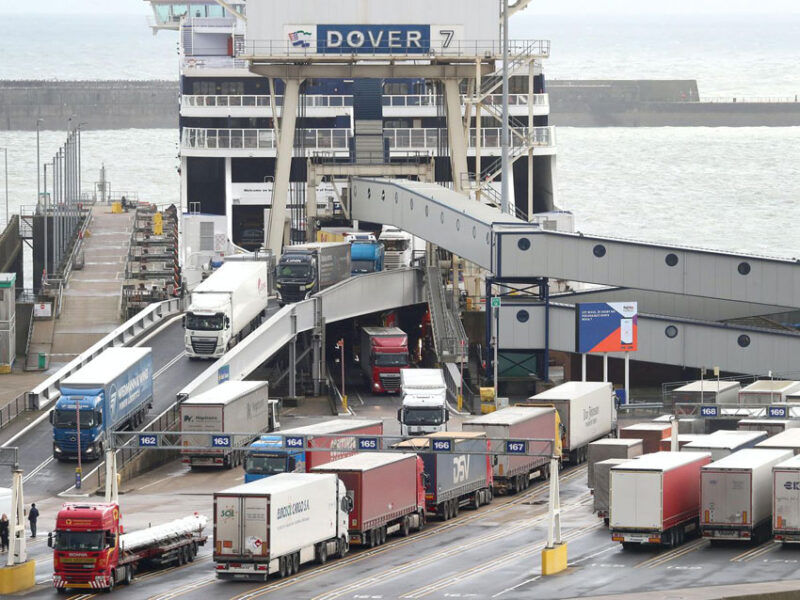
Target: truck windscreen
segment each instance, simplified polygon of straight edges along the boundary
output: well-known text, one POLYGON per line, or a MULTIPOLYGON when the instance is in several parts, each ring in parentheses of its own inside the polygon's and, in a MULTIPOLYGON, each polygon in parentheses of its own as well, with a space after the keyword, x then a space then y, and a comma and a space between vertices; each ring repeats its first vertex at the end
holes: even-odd
POLYGON ((302 279, 306 280, 310 278, 310 269, 307 265, 301 264, 283 264, 278 267, 278 278, 297 279, 302 279))
POLYGON ((441 425, 443 422, 443 410, 440 408, 403 408, 403 423, 406 425, 420 426, 431 425, 441 425))
POLYGON ((351 263, 351 271, 354 273, 370 273, 374 271, 375 265, 374 261, 364 260, 353 260, 351 263))
POLYGON ((218 331, 223 329, 223 324, 224 320, 222 314, 210 315, 197 315, 189 312, 186 317, 186 329, 193 331, 218 331))
POLYGON ((59 531, 56 538, 55 549, 66 551, 98 551, 104 549, 104 540, 105 536, 103 531, 85 531, 81 532, 71 531, 59 531))
MULTIPOLYGON (((54 427, 71 429, 77 427, 76 416, 76 410, 70 409, 57 409, 55 412, 53 422, 54 427)), ((80 424, 81 428, 90 428, 99 424, 99 415, 93 410, 80 410, 80 424)))
POLYGON ((410 240, 406 239, 383 239, 381 240, 384 245, 385 251, 400 252, 404 252, 409 249, 410 240))
POLYGON ((375 355, 374 365, 379 366, 396 366, 403 367, 409 365, 408 355, 404 353, 379 353, 375 355))
POLYGON ((286 472, 287 457, 283 455, 271 456, 255 456, 251 455, 246 458, 245 471, 250 474, 273 475, 286 472))

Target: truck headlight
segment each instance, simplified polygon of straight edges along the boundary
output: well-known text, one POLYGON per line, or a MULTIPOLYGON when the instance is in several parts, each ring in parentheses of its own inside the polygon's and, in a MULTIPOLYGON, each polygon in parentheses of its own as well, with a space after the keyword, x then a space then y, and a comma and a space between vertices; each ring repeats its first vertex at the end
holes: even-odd
POLYGON ((86 454, 90 454, 94 452, 94 446, 90 446, 85 450, 86 454))
POLYGON ((282 288, 282 284, 278 282, 277 283, 276 281, 275 286, 277 289, 281 289, 282 288))
POLYGON ((57 445, 54 445, 54 449, 55 453, 62 453, 62 449, 57 445))

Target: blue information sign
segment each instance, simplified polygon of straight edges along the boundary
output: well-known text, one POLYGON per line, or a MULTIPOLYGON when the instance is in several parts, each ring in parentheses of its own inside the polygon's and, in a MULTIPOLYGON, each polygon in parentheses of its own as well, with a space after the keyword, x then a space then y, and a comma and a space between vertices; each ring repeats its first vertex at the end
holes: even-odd
POLYGON ((363 438, 358 438, 358 446, 359 450, 364 451, 375 451, 379 449, 378 438, 372 437, 367 437, 363 438))
POLYGON ((158 447, 158 440, 157 436, 148 434, 140 434, 138 437, 138 443, 139 447, 158 447))
POLYGON ((716 406, 704 405, 700 405, 700 417, 719 417, 719 408, 716 406))
POLYGON ((525 441, 511 440, 506 440, 506 454, 526 454, 527 448, 527 444, 525 441))
POLYGON ((218 380, 218 384, 220 384, 230 380, 230 365, 224 365, 218 369, 218 374, 217 372, 218 380))
POLYGON ((213 448, 229 448, 232 446, 231 439, 230 435, 213 435, 211 440, 213 448))
POLYGON ((303 436, 286 436, 284 439, 284 443, 286 448, 304 448, 305 443, 303 436))
POLYGON ((432 444, 432 450, 439 452, 448 452, 452 451, 452 441, 448 439, 433 439, 432 444))
POLYGON ((789 414, 788 408, 785 406, 768 406, 768 418, 788 418, 789 414))

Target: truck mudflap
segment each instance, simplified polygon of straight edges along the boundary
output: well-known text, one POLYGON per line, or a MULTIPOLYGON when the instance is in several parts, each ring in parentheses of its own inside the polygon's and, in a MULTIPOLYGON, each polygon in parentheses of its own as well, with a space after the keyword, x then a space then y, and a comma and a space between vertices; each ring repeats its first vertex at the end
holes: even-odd
POLYGON ((215 568, 217 579, 236 580, 266 580, 270 572, 269 563, 265 562, 255 563, 245 563, 228 562, 224 563, 216 563, 215 568))

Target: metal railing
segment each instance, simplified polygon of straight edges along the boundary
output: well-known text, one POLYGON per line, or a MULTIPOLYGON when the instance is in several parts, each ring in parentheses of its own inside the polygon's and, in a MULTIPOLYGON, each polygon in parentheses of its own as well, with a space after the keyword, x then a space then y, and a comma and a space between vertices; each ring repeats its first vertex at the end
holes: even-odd
POLYGON ((17 417, 28 409, 28 407, 25 393, 23 393, 5 405, 0 408, 0 429, 4 428, 12 422, 17 417))
POLYGON ((471 414, 481 414, 481 402, 480 395, 475 393, 468 384, 465 378, 462 378, 459 365, 455 363, 446 363, 444 366, 444 376, 447 390, 448 398, 453 404, 457 404, 459 392, 461 392, 463 404, 463 408, 466 408, 471 414))
POLYGON ((58 388, 62 380, 72 374, 97 356, 109 347, 124 346, 142 333, 183 310, 183 299, 175 298, 156 304, 151 305, 110 333, 70 362, 53 375, 26 394, 31 409, 40 409, 50 404, 60 395, 58 388))
POLYGON ((181 59, 181 65, 182 69, 240 69, 248 70, 249 66, 248 60, 224 56, 186 56, 181 59))
MULTIPOLYGON (((448 44, 444 42, 438 45, 397 47, 389 45, 388 41, 371 46, 354 49, 343 46, 327 46, 327 40, 321 39, 307 43, 301 40, 279 39, 275 40, 247 40, 239 54, 239 58, 264 58, 285 57, 297 59, 322 55, 350 57, 354 60, 385 60, 389 57, 419 60, 429 58, 473 58, 478 57, 486 59, 497 58, 503 56, 503 45, 501 40, 456 40, 448 44)), ((548 58, 550 53, 550 40, 509 40, 509 53, 514 56, 548 58)))
POLYGON ((684 102, 698 103, 795 103, 800 101, 799 95, 784 97, 744 97, 740 96, 736 97, 729 97, 725 96, 717 97, 702 97, 697 100, 683 99, 684 102))
POLYGON ((431 315, 431 322, 433 329, 434 344, 436 349, 439 362, 454 362, 466 360, 468 352, 468 341, 460 319, 448 308, 443 287, 441 283, 442 279, 440 268, 428 266, 426 270, 426 293, 431 315))

